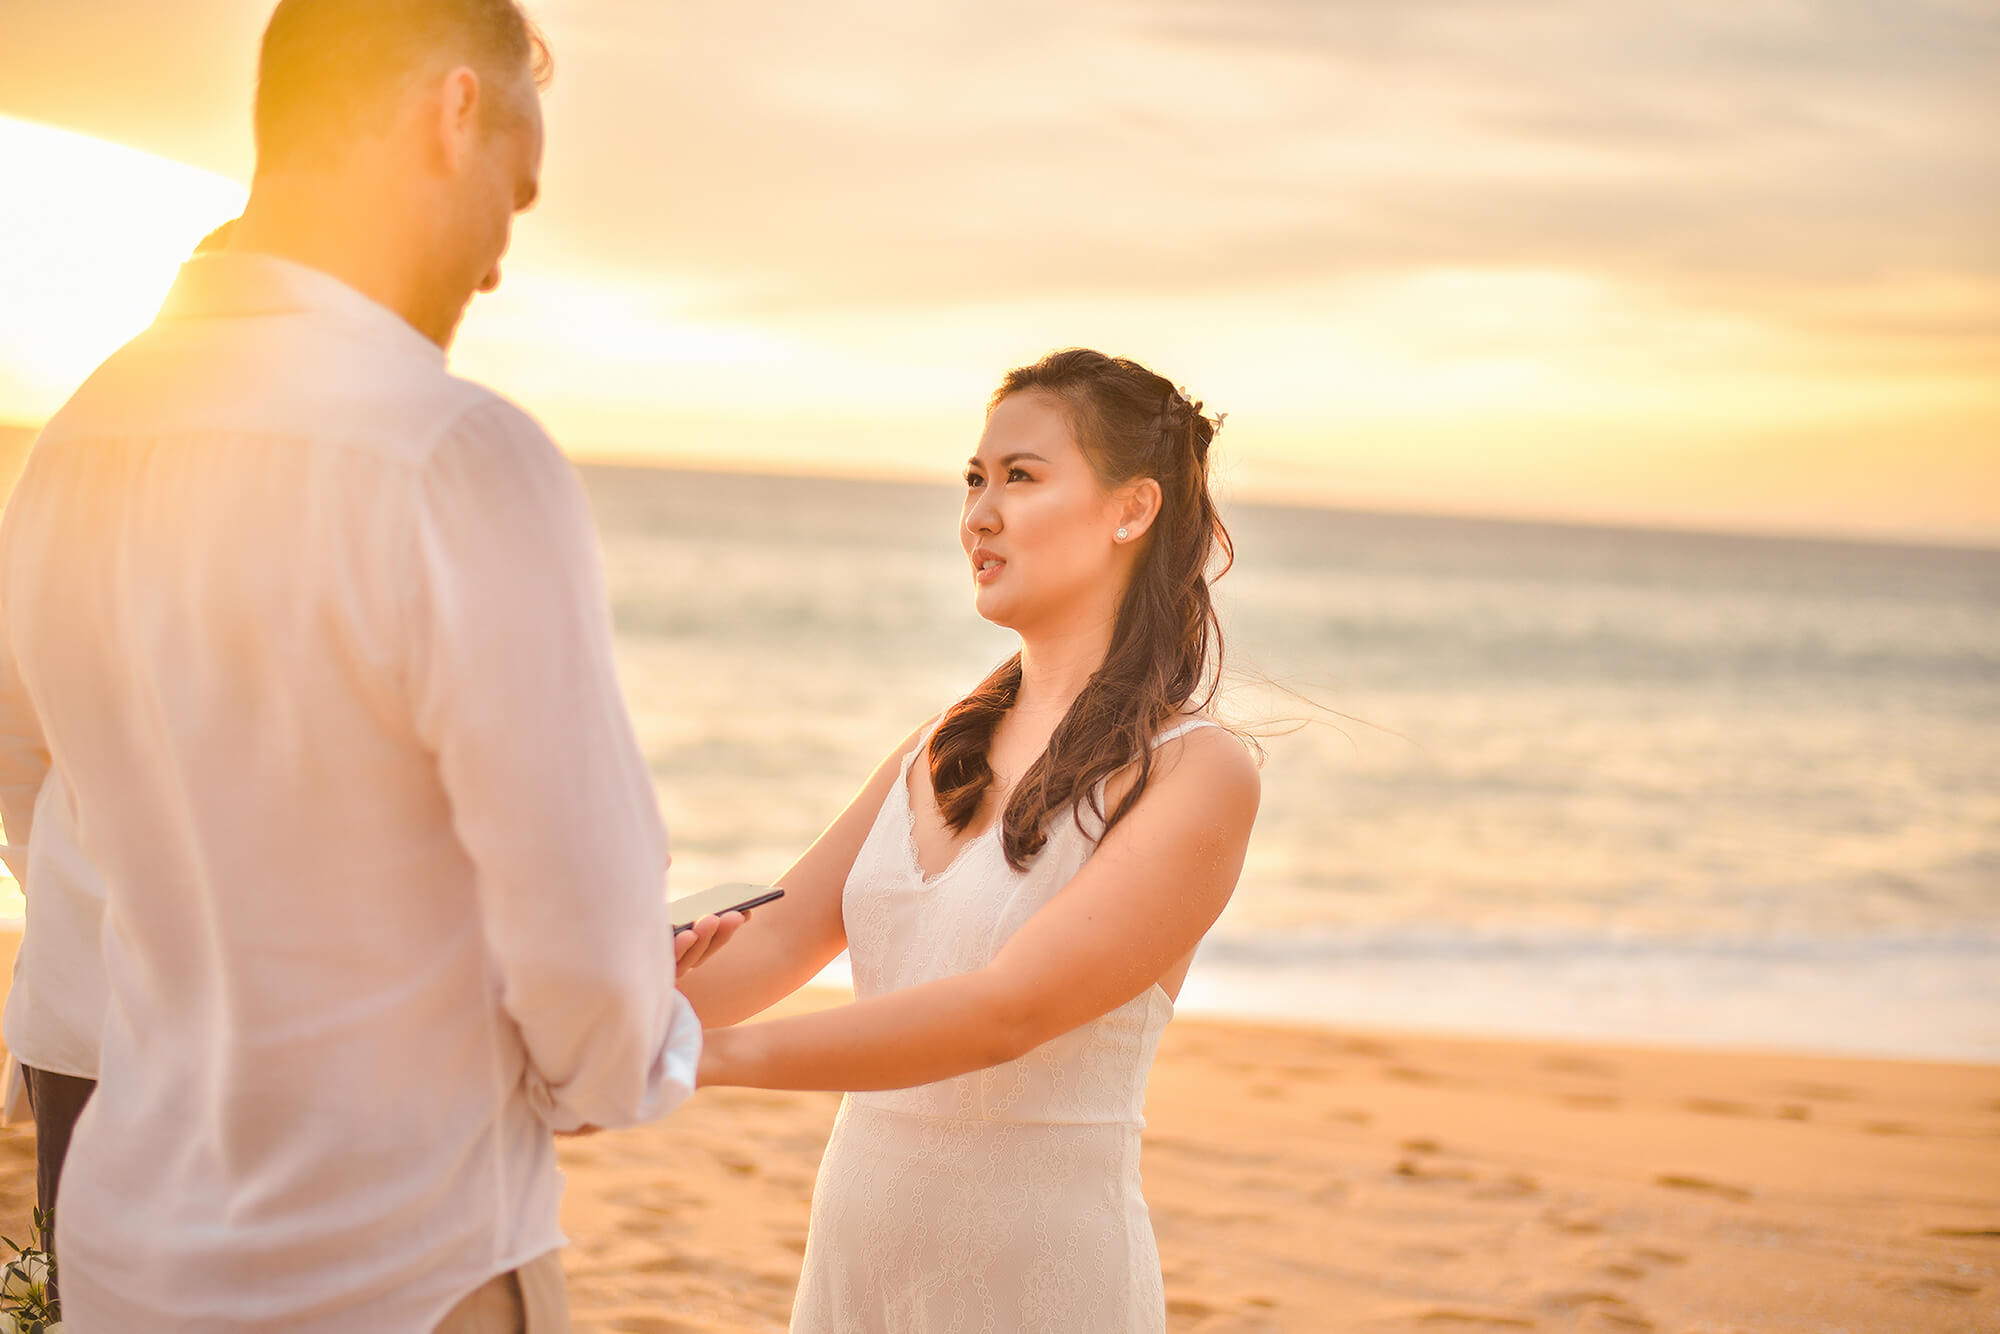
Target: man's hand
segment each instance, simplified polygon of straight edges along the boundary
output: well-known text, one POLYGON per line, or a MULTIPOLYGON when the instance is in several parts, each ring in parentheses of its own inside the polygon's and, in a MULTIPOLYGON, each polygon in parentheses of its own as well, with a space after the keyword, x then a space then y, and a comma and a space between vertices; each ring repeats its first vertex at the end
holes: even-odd
MULTIPOLYGON (((722 948, 750 916, 747 912, 733 911, 718 915, 711 915, 700 919, 688 930, 675 932, 676 978, 696 967, 716 951, 722 948)), ((558 1138, 580 1138, 599 1133, 599 1126, 585 1125, 574 1130, 554 1132, 558 1138)))
POLYGON ((723 947, 750 916, 746 912, 731 911, 718 915, 712 915, 699 919, 689 929, 675 933, 676 977, 685 975, 723 947))

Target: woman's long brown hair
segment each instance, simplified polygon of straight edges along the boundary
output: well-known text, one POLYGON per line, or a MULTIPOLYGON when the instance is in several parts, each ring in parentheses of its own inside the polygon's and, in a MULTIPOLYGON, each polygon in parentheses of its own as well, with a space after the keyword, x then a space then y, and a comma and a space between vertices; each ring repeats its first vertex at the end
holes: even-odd
MULTIPOLYGON (((1208 456, 1217 423, 1169 381, 1132 361, 1085 349, 1067 349, 1009 372, 989 401, 988 412, 1010 395, 1034 390, 1060 401, 1083 453, 1108 489, 1150 476, 1161 486, 1161 509, 1146 536, 1121 603, 1106 658, 1054 730, 1044 752, 1017 782, 1002 815, 1002 846, 1009 865, 1019 872, 1046 844, 1051 820, 1069 812, 1084 831, 1086 805, 1107 834, 1138 803, 1153 772, 1152 741, 1172 717, 1211 704, 1218 684, 1223 638, 1208 586, 1233 560, 1233 546, 1209 493, 1208 456), (1107 817, 1099 788, 1101 781, 1135 763, 1136 779, 1107 817)), ((946 713, 927 746, 930 772, 939 810, 950 829, 961 834, 973 820, 994 777, 987 756, 995 728, 1018 698, 1022 663, 1017 653, 946 713)))

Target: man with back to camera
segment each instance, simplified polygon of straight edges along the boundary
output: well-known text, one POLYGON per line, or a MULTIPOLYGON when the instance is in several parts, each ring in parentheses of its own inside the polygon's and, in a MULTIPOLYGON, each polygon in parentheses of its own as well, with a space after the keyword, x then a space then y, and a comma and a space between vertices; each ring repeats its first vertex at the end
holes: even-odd
MULTIPOLYGON (((95 1088, 104 999, 100 944, 104 891, 101 878, 83 859, 69 826, 71 803, 58 771, 50 769, 32 804, 33 845, 0 845, 0 854, 21 886, 32 880, 37 892, 26 902, 22 933, 4 1012, 4 1039, 8 1060, 3 1113, 6 1124, 14 1123, 24 1102, 36 1131, 36 1211, 52 1217, 72 1130, 95 1088)), ((196 247, 196 254, 222 249, 235 224, 233 219, 212 230, 196 247)))
POLYGON ((496 286, 513 214, 535 198, 542 140, 537 78, 547 52, 512 0, 282 0, 263 38, 256 105, 257 172, 227 248, 188 263, 154 324, 100 367, 41 433, 0 530, 0 815, 15 843, 32 843, 32 802, 52 764, 68 789, 67 829, 106 885, 102 938, 106 993, 97 1089, 77 1124, 57 1214, 66 1326, 79 1331, 534 1331, 566 1328, 552 1133, 657 1119, 690 1093, 701 1031, 672 978, 725 940, 738 917, 673 938, 664 900, 665 835, 618 687, 595 543, 574 473, 540 428, 497 394, 449 376, 442 355, 473 292, 496 286))

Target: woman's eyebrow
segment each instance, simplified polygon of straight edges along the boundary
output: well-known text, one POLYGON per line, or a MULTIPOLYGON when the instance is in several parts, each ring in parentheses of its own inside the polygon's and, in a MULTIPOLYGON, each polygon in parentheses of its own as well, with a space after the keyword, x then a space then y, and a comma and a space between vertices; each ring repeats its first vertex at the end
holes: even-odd
MULTIPOLYGON (((1048 460, 1043 456, 1030 452, 1016 452, 1003 457, 998 461, 1003 466, 1008 466, 1018 461, 1027 460, 1046 463, 1048 460)), ((976 456, 967 460, 967 467, 978 467, 983 465, 976 456)))

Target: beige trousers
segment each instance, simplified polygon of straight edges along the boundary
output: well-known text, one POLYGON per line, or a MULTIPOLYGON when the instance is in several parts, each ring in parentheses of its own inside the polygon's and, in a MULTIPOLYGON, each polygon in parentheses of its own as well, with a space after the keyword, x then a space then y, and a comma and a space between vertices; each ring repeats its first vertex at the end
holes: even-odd
POLYGON ((435 1334, 569 1334, 571 1323, 559 1251, 550 1251, 513 1271, 495 1277, 465 1296, 436 1328, 435 1334))

